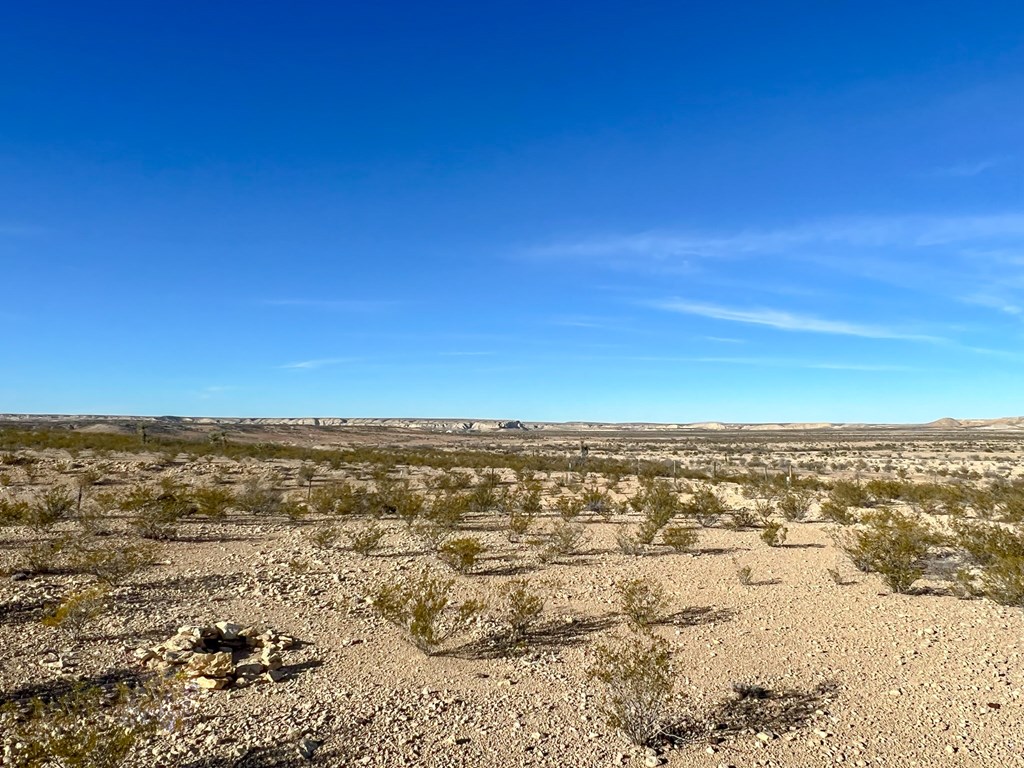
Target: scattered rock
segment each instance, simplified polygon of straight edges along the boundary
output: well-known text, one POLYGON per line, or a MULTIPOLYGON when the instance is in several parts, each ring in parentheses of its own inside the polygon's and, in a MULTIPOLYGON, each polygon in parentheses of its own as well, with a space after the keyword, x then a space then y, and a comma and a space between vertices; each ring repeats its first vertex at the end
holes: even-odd
POLYGON ((220 690, 234 686, 243 687, 262 681, 278 682, 284 679, 282 650, 293 648, 297 642, 294 637, 278 634, 270 630, 263 631, 226 621, 221 621, 211 626, 181 626, 174 636, 156 646, 137 648, 132 654, 142 663, 166 669, 177 666, 185 676, 194 680, 199 687, 208 690, 220 690), (251 652, 259 650, 259 658, 251 658, 251 652))

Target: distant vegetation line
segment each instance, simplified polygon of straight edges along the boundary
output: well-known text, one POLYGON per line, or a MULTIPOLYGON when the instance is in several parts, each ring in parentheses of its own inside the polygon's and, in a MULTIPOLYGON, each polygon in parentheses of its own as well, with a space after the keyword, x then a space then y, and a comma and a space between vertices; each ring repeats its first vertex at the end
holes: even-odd
MULTIPOLYGON (((334 465, 353 464, 421 466, 443 469, 509 469, 517 471, 564 472, 578 470, 621 476, 636 474, 652 477, 677 477, 691 479, 710 479, 711 473, 679 466, 671 461, 629 460, 593 456, 586 458, 518 451, 444 450, 429 448, 316 448, 264 442, 244 443, 214 435, 206 440, 192 440, 162 436, 132 435, 50 429, 31 430, 1 429, 0 434, 0 451, 57 449, 76 453, 81 451, 134 452, 162 453, 167 455, 220 456, 237 460, 247 458, 263 460, 273 459, 324 462, 334 465)), ((719 471, 716 480, 730 479, 719 471)))

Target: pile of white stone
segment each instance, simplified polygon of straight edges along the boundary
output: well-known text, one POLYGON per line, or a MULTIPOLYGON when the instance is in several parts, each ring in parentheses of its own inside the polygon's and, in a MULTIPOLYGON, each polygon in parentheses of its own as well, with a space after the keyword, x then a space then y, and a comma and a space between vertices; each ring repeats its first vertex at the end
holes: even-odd
POLYGON ((202 689, 219 690, 231 687, 242 687, 263 682, 279 682, 284 676, 281 652, 296 646, 295 638, 268 630, 261 632, 255 628, 223 621, 210 626, 182 626, 173 637, 155 646, 136 649, 135 657, 145 664, 168 671, 173 670, 192 680, 202 689))

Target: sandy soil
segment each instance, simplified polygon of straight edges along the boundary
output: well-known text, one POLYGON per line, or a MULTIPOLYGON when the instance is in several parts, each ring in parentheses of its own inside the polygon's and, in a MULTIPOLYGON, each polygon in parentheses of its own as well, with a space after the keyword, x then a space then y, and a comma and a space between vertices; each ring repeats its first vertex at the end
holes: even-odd
MULTIPOLYGON (((141 673, 133 649, 168 638, 181 625, 228 620, 293 634, 303 642, 286 653, 284 681, 237 690, 190 693, 197 714, 185 732, 158 740, 138 764, 209 766, 301 764, 295 747, 304 736, 324 742, 314 757, 318 764, 388 766, 643 765, 645 756, 604 724, 598 709, 600 687, 586 675, 596 643, 628 635, 616 598, 615 581, 642 575, 665 586, 672 607, 654 632, 671 643, 677 685, 672 714, 674 741, 660 744, 656 759, 670 766, 960 765, 1024 765, 1021 723, 1024 637, 1021 610, 949 595, 939 561, 914 595, 890 595, 878 577, 857 572, 834 546, 822 521, 791 522, 785 547, 767 547, 755 530, 701 529, 696 551, 679 555, 663 546, 640 558, 618 552, 614 533, 637 518, 619 513, 610 521, 584 514, 587 541, 578 555, 543 564, 528 543, 510 543, 496 516, 473 518, 468 527, 489 549, 473 575, 453 575, 457 595, 493 600, 501 583, 525 577, 546 600, 543 619, 524 652, 494 655, 485 641, 496 627, 487 617, 438 655, 427 658, 375 614, 366 599, 381 582, 428 566, 441 573, 444 567, 399 520, 385 520, 389 532, 382 554, 363 558, 339 545, 327 551, 311 546, 307 534, 325 521, 256 520, 233 514, 226 522, 189 521, 179 526, 178 540, 161 544, 159 562, 116 590, 112 610, 79 640, 39 624, 45 605, 93 581, 84 575, 22 576, 20 554, 35 534, 25 527, 0 528, 0 651, 0 699, 20 699, 64 681, 141 673), (757 683, 772 693, 767 699, 736 701, 733 684, 757 683), (741 586, 736 565, 752 567, 754 582, 741 586), (844 583, 836 584, 827 570, 839 569, 844 583)), ((1005 463, 1015 472, 1020 446, 1016 438, 983 438, 952 443, 921 438, 822 443, 820 439, 728 444, 608 438, 602 450, 620 455, 673 456, 682 463, 748 465, 759 458, 773 467, 818 462, 829 476, 879 471, 887 465, 927 479, 952 466, 983 476, 1005 463)), ((200 462, 144 469, 146 457, 105 457, 113 486, 170 475, 191 480, 212 469, 200 462)), ((32 482, 41 489, 67 458, 53 453, 32 482)), ((548 437, 551 451, 579 445, 575 437, 548 437)), ((728 500, 739 504, 739 489, 722 486, 728 500)), ((636 479, 626 477, 618 491, 629 493, 636 479)))

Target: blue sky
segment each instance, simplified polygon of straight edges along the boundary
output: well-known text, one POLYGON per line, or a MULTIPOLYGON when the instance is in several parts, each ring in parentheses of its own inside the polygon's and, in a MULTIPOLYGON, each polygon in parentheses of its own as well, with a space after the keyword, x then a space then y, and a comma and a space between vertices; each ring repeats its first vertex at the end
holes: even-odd
POLYGON ((247 3, 53 3, 8 4, 0 16, 0 411, 295 416, 447 416, 536 420, 755 421, 925 421, 944 416, 989 417, 1024 413, 1024 8, 1018 3, 247 3))

